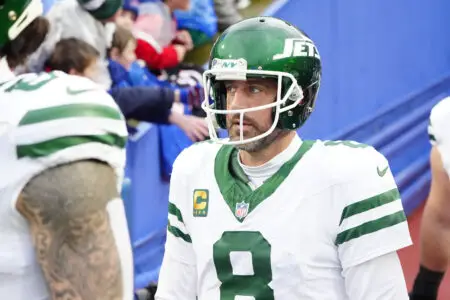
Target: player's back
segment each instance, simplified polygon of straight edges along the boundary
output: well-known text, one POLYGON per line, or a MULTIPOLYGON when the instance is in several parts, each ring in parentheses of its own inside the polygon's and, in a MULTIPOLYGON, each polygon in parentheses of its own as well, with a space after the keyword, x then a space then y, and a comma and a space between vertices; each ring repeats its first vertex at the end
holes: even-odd
POLYGON ((371 147, 351 142, 341 142, 303 141, 296 153, 271 177, 254 191, 243 182, 245 175, 234 157, 237 153, 232 147, 204 143, 190 148, 181 154, 175 166, 184 176, 177 178, 182 189, 174 191, 169 208, 169 232, 193 247, 197 271, 198 299, 232 299, 236 296, 251 296, 257 299, 322 299, 347 300, 345 282, 342 274, 348 268, 406 246, 410 243, 408 229, 399 194, 385 158, 371 147))
MULTIPOLYGON (((37 262, 28 225, 16 209, 16 202, 27 182, 42 171, 58 165, 84 159, 94 159, 103 161, 115 168, 118 176, 118 188, 125 160, 124 147, 127 133, 123 117, 113 100, 106 92, 88 79, 57 72, 37 74, 26 74, 0 84, 0 223, 0 298, 6 297, 10 300, 35 299, 49 299, 48 293, 42 273, 37 262)), ((33 241, 37 243, 49 242, 44 239, 33 241)), ((51 206, 53 199, 48 199, 51 206)))

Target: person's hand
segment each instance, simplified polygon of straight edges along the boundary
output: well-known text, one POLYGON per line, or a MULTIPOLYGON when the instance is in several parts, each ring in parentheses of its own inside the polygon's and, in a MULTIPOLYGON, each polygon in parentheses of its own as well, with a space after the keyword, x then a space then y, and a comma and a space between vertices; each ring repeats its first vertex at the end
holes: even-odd
POLYGON ((177 32, 176 36, 175 41, 185 46, 188 51, 192 50, 194 47, 191 35, 190 34, 187 30, 181 30, 177 32))
POLYGON ((175 100, 176 102, 180 102, 186 105, 188 105, 191 110, 194 108, 199 109, 204 99, 204 88, 199 85, 197 85, 193 87, 188 87, 177 89, 175 91, 175 100))
POLYGON ((179 127, 188 136, 190 140, 194 142, 201 141, 205 140, 209 135, 208 126, 206 120, 202 118, 190 115, 184 115, 173 111, 169 117, 169 122, 179 127))
POLYGON ((183 61, 187 51, 189 50, 184 45, 180 44, 176 44, 172 47, 174 48, 177 55, 177 58, 178 62, 182 62, 183 61))

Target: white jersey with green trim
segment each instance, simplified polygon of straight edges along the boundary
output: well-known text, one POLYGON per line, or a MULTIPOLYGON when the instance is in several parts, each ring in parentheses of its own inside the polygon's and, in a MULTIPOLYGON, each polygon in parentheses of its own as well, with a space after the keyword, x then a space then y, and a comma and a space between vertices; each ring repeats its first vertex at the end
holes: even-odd
POLYGON ((432 145, 436 146, 439 151, 443 164, 443 166, 449 176, 450 176, 450 112, 450 97, 446 97, 434 106, 431 112, 430 117, 429 123, 428 130, 430 141, 432 145))
POLYGON ((40 269, 35 257, 34 250, 26 221, 16 210, 16 200, 26 184, 32 177, 49 168, 62 164, 85 159, 97 159, 110 164, 117 172, 119 189, 125 162, 125 152, 124 147, 127 134, 126 125, 122 115, 111 96, 88 79, 57 72, 22 75, 0 84, 0 159, 1 163, 0 186, 0 295, 10 300, 35 299, 49 299, 48 292, 40 269))
POLYGON ((396 251, 412 244, 399 192, 385 157, 370 146, 348 141, 303 141, 297 153, 257 189, 250 188, 237 160, 237 151, 230 146, 202 143, 184 150, 176 160, 171 179, 168 232, 165 254, 160 274, 156 300, 184 299, 189 300, 258 300, 289 299, 339 300, 408 299, 406 287, 396 251), (397 292, 386 292, 391 283, 373 288, 377 292, 368 292, 359 287, 372 284, 357 276, 350 276, 348 270, 364 265, 394 253, 397 265, 395 284, 401 285, 397 292))

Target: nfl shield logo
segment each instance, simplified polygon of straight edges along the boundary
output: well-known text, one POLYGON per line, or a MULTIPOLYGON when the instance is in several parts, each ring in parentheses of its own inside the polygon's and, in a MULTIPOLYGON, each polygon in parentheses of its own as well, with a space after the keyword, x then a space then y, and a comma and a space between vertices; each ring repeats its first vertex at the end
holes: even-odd
POLYGON ((243 201, 241 202, 236 204, 235 212, 235 216, 240 219, 241 219, 247 216, 249 207, 249 204, 243 201))

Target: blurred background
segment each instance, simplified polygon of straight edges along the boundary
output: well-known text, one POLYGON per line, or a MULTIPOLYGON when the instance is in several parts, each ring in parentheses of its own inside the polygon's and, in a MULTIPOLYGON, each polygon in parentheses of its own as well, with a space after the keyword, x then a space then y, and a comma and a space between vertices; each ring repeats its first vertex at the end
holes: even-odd
MULTIPOLYGON (((299 133, 303 139, 349 139, 373 145, 388 158, 400 189, 414 241, 417 241, 421 210, 428 193, 430 181, 429 160, 430 145, 427 134, 428 119, 431 107, 450 94, 450 38, 445 34, 450 16, 450 1, 446 0, 386 0, 370 1, 348 0, 128 0, 117 8, 93 8, 92 1, 58 0, 45 0, 47 15, 53 24, 62 30, 53 32, 46 47, 31 59, 28 68, 49 70, 65 68, 67 72, 83 74, 105 84, 113 95, 119 95, 121 89, 134 88, 136 103, 145 102, 142 106, 124 106, 129 125, 130 137, 127 147, 127 170, 123 192, 133 244, 136 276, 136 290, 157 281, 163 254, 167 220, 168 190, 172 164, 179 153, 191 144, 208 138, 204 116, 198 104, 203 100, 201 74, 205 68, 211 46, 219 34, 229 26, 247 17, 260 15, 279 17, 301 28, 315 41, 321 55, 323 67, 323 78, 315 111, 299 133), (101 67, 91 74, 85 68, 77 69, 74 62, 59 63, 58 50, 71 49, 73 59, 88 62, 108 62, 106 74, 102 74, 101 67), (89 12, 90 15, 74 14, 74 6, 89 12), (94 18, 96 22, 85 22, 84 18, 94 18), (138 87, 148 87, 143 95, 138 87)), ((401 258, 410 288, 418 266, 418 250, 416 245, 401 251, 401 258)), ((442 299, 450 299, 449 284, 443 283, 441 293, 442 299)))

